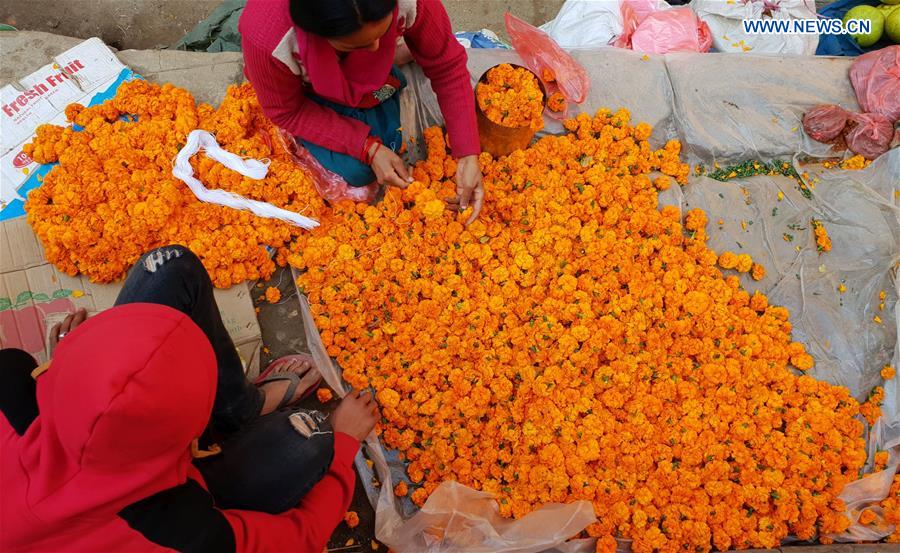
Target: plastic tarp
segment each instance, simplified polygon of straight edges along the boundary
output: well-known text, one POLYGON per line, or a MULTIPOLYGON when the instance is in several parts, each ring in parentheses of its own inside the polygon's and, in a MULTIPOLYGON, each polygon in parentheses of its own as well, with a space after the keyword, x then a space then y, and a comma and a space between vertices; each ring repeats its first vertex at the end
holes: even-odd
MULTIPOLYGON (((673 187, 661 195, 661 203, 706 209, 710 219, 710 248, 749 254, 767 268, 767 276, 758 283, 745 278, 744 287, 766 293, 772 302, 790 308, 795 339, 805 343, 817 362, 811 376, 848 388, 861 401, 881 382, 880 369, 888 363, 900 368, 897 340, 898 263, 900 259, 900 149, 894 148, 862 171, 827 170, 817 163, 801 166, 806 157, 829 156, 828 146, 812 142, 802 131, 801 116, 809 107, 827 102, 858 110, 847 72, 851 61, 838 58, 773 57, 738 54, 673 54, 645 59, 634 52, 607 48, 573 52, 591 77, 591 94, 579 109, 590 113, 602 107, 629 109, 635 122, 643 120, 656 126, 650 142, 658 146, 671 137, 681 138, 688 161, 708 163, 778 158, 794 162, 800 172, 808 172, 813 195, 807 199, 794 180, 784 177, 759 176, 723 182, 696 176, 685 187, 673 187), (822 220, 833 242, 833 251, 822 254, 815 248, 810 219, 822 220), (877 307, 882 289, 887 295, 883 312, 877 307), (841 282, 848 288, 842 295, 836 290, 841 282), (884 324, 873 322, 877 314, 884 324)), ((396 551, 474 551, 518 552, 552 550, 567 553, 593 550, 593 540, 564 541, 594 520, 590 504, 546 505, 519 522, 500 519, 488 496, 447 481, 434 491, 421 510, 392 494, 392 485, 404 476, 404 467, 396 453, 385 449, 371 436, 364 449, 373 469, 359 456, 357 466, 376 513, 376 537, 396 551)), ((853 507, 873 505, 886 496, 892 472, 900 461, 900 403, 896 378, 886 383, 883 416, 868 432, 870 461, 875 449, 894 449, 888 470, 848 485, 842 496, 853 507)), ((443 120, 427 80, 415 66, 404 68, 411 81, 402 99, 404 132, 410 137, 443 120)), ((345 390, 338 367, 326 356, 305 300, 303 310, 308 342, 319 367, 326 367, 325 380, 337 391, 345 390)), ((502 62, 520 63, 514 51, 469 50, 472 83, 488 68, 502 62)), ((870 530, 856 523, 837 540, 878 539, 870 530)), ((560 132, 559 124, 547 118, 545 132, 560 132)), ((627 551, 627 540, 620 541, 620 550, 627 551)))
POLYGON ((801 153, 817 156, 828 156, 830 146, 813 141, 802 132, 802 116, 809 109, 820 104, 836 104, 850 111, 858 111, 858 104, 847 74, 853 60, 843 58, 788 56, 782 57, 740 54, 708 54, 704 55, 670 54, 665 59, 675 101, 674 106, 680 139, 691 155, 690 161, 704 161, 737 162, 752 158, 764 159, 801 153))
POLYGON ((238 30, 238 22, 247 0, 225 0, 206 18, 201 21, 178 42, 174 48, 178 50, 184 50, 214 52, 241 52, 241 39, 238 30))

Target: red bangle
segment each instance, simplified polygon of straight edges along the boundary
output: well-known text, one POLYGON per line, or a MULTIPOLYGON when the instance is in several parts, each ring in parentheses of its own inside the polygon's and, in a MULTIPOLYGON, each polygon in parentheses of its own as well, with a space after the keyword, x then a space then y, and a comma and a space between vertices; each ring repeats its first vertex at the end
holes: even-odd
POLYGON ((373 149, 372 147, 377 144, 380 147, 383 143, 381 139, 377 137, 368 136, 365 142, 363 154, 364 159, 366 164, 371 164, 372 159, 374 155, 378 150, 378 148, 373 149))

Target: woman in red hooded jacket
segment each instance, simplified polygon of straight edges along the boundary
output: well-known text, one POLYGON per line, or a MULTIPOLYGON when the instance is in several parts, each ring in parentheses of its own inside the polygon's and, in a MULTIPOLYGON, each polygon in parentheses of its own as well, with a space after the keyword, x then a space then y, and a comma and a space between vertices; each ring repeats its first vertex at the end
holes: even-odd
POLYGON ((294 410, 280 409, 265 415, 245 411, 248 405, 258 410, 262 402, 256 387, 246 381, 216 307, 211 282, 200 261, 185 247, 173 246, 149 252, 132 270, 115 306, 63 334, 48 364, 38 368, 27 352, 0 349, 0 490, 0 551, 69 552, 92 551, 285 551, 320 552, 349 505, 355 487, 352 459, 377 418, 371 395, 351 392, 328 420, 315 412, 302 413, 311 432, 301 435, 288 420, 294 410), (221 440, 221 453, 192 462, 212 439, 221 440))

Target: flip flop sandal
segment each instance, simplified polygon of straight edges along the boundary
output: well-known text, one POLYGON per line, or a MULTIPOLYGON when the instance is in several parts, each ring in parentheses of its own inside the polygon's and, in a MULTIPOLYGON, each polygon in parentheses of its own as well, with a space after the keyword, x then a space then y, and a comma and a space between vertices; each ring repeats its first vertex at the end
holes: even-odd
POLYGON ((309 354, 296 354, 282 357, 272 362, 260 376, 255 380, 254 384, 260 386, 268 382, 283 381, 289 381, 289 384, 282 399, 276 407, 276 410, 299 402, 313 394, 322 381, 321 374, 319 377, 307 391, 294 401, 292 399, 295 392, 300 383, 302 377, 296 373, 286 373, 272 374, 275 369, 294 359, 301 359, 310 361, 312 367, 308 370, 318 370, 309 354))

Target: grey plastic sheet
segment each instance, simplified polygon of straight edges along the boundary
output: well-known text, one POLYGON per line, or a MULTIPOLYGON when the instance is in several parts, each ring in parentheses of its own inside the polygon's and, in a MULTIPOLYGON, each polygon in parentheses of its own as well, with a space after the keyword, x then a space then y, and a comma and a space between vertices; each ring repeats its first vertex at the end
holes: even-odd
POLYGON ((813 141, 803 134, 801 120, 804 112, 817 104, 836 104, 852 111, 858 111, 858 105, 847 74, 853 58, 814 56, 774 56, 735 54, 668 54, 665 61, 675 100, 674 106, 677 131, 692 161, 738 162, 750 158, 766 160, 801 153, 819 157, 830 155, 830 146, 813 141))
MULTIPOLYGON (((647 58, 630 51, 605 48, 572 52, 591 75, 591 93, 578 110, 591 113, 602 107, 630 109, 633 122, 645 121, 655 126, 650 142, 658 146, 674 136, 682 140, 686 161, 706 164, 775 159, 788 160, 808 176, 811 198, 803 194, 794 180, 783 176, 759 176, 722 182, 694 176, 685 187, 673 187, 661 195, 661 204, 703 208, 710 218, 710 248, 749 254, 768 269, 766 277, 757 283, 744 276, 744 288, 766 292, 771 302, 790 308, 795 340, 805 343, 817 362, 809 375, 847 388, 862 402, 876 385, 885 385, 883 415, 867 433, 870 461, 876 450, 892 450, 888 470, 848 485, 841 497, 854 509, 875 505, 885 497, 900 460, 900 401, 897 378, 883 384, 879 372, 886 363, 900 368, 897 308, 900 249, 900 148, 887 152, 863 171, 828 170, 814 160, 835 153, 805 136, 799 119, 807 108, 829 102, 855 111, 857 104, 846 73, 851 61, 840 58, 777 57, 719 54, 674 54, 647 58), (814 218, 823 222, 832 240, 833 250, 818 252, 809 222, 814 218), (880 291, 886 294, 883 310, 878 308, 880 291)), ((502 552, 557 551, 564 553, 593 551, 593 540, 565 541, 593 521, 593 510, 588 502, 544 506, 525 519, 510 521, 499 518, 489 496, 448 481, 434 492, 422 510, 392 495, 393 484, 406 476, 399 457, 370 436, 363 449, 372 466, 360 456, 356 463, 376 513, 376 537, 396 551, 491 551, 502 552)), ((410 65, 403 69, 410 82, 401 99, 404 138, 419 138, 426 127, 444 123, 434 95, 421 69, 410 65)), ((306 301, 302 301, 309 346, 329 385, 341 394, 345 389, 339 367, 326 356, 306 301)), ((520 61, 514 51, 469 50, 469 71, 473 83, 494 64, 520 61)), ((876 540, 883 536, 855 522, 839 541, 876 540)), ((545 117, 545 132, 561 132, 560 122, 545 117)), ((417 142, 410 150, 411 161, 425 156, 417 142)), ((629 540, 619 541, 619 551, 629 551, 629 540)))

